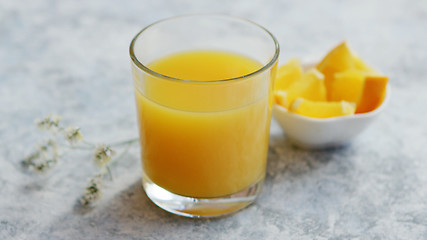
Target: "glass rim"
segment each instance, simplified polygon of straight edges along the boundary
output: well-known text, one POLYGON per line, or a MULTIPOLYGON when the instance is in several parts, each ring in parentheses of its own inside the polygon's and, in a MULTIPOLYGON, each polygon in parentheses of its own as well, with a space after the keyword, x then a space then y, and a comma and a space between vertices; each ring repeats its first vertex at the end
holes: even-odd
POLYGON ((135 36, 132 40, 129 49, 130 56, 133 63, 138 67, 147 73, 158 78, 172 81, 188 83, 203 84, 209 84, 222 83, 234 81, 249 78, 253 76, 257 75, 265 71, 270 68, 275 64, 278 59, 280 51, 279 43, 272 33, 264 27, 250 20, 244 18, 238 17, 222 14, 186 14, 167 18, 156 21, 149 25, 145 27, 139 32, 135 36), (161 23, 181 18, 192 17, 198 17, 196 16, 203 17, 209 17, 207 16, 225 18, 241 21, 257 27, 262 30, 270 36, 273 41, 275 50, 272 58, 268 62, 261 67, 255 71, 241 76, 230 78, 208 81, 204 81, 192 80, 177 78, 165 75, 155 71, 151 69, 139 61, 135 54, 134 49, 135 44, 139 36, 147 30, 161 23))

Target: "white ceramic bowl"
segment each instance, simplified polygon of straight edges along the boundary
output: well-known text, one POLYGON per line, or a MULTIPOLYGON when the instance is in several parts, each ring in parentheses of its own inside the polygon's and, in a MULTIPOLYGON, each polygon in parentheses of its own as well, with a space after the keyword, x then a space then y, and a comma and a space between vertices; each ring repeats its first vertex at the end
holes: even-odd
POLYGON ((274 103, 273 110, 273 115, 284 131, 285 134, 292 142, 301 147, 309 149, 319 149, 336 147, 346 145, 355 137, 363 131, 381 113, 389 101, 390 95, 390 88, 388 83, 386 91, 386 95, 381 105, 373 111, 367 113, 357 114, 350 116, 335 117, 323 119, 307 117, 294 113, 290 112, 285 108, 274 103))

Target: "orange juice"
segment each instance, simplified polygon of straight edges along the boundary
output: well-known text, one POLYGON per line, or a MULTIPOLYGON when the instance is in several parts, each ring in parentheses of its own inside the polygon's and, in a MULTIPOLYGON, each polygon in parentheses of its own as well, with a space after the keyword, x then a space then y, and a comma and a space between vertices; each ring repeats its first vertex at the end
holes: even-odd
POLYGON ((172 78, 150 75, 143 75, 144 87, 136 86, 136 99, 141 141, 144 175, 160 187, 178 195, 207 198, 224 196, 238 192, 262 180, 265 174, 271 107, 271 81, 259 81, 259 78, 270 77, 259 74, 249 78, 223 80, 244 76, 260 69, 263 65, 247 57, 232 53, 216 51, 191 51, 164 57, 151 63, 147 66, 155 72, 172 78), (184 81, 176 79, 192 80, 184 81))

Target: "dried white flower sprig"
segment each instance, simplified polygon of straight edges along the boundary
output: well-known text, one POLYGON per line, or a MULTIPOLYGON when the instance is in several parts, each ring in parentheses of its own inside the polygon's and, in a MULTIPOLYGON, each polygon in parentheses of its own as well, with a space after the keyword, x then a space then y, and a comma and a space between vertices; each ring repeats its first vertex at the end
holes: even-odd
POLYGON ((87 186, 83 195, 80 199, 80 203, 85 206, 86 206, 90 205, 99 200, 102 196, 102 190, 101 192, 103 180, 103 175, 101 174, 97 174, 91 179, 90 180, 88 186, 87 186))
POLYGON ((37 119, 35 122, 38 128, 42 130, 47 130, 55 132, 59 127, 59 123, 62 118, 63 117, 56 115, 50 114, 41 120, 37 119))
POLYGON ((123 157, 128 151, 132 144, 139 140, 136 138, 108 145, 104 143, 94 144, 85 141, 79 127, 71 126, 65 128, 60 125, 62 117, 57 115, 50 114, 44 118, 35 122, 39 129, 50 133, 50 138, 43 143, 36 146, 34 151, 22 160, 22 165, 39 173, 44 173, 55 166, 62 155, 60 153, 60 146, 64 146, 72 150, 76 149, 93 151, 93 163, 99 168, 99 172, 95 174, 93 178, 90 179, 83 195, 80 199, 80 203, 85 206, 90 205, 94 203, 101 198, 103 182, 106 174, 112 180, 111 166, 123 157), (121 147, 119 146, 127 146, 118 157, 114 158, 115 152, 111 146, 121 147), (77 146, 80 144, 84 144, 84 146, 77 146))
POLYGON ((55 166, 59 157, 57 142, 52 139, 48 139, 45 143, 37 145, 36 148, 37 150, 32 153, 25 158, 22 162, 23 165, 33 169, 39 172, 44 172, 50 169, 55 166))
POLYGON ((66 130, 59 125, 62 118, 61 116, 49 114, 44 118, 40 120, 36 120, 35 123, 40 130, 50 132, 51 134, 50 138, 43 143, 36 146, 34 151, 26 157, 22 161, 23 166, 27 167, 36 171, 40 173, 43 173, 52 168, 56 165, 59 157, 58 138, 58 133, 62 133, 65 137, 66 141, 71 144, 75 144, 83 139, 83 135, 80 133, 79 128, 69 126, 66 130))
POLYGON ((65 129, 63 133, 64 133, 66 139, 70 144, 75 145, 79 143, 79 142, 83 140, 83 136, 80 131, 80 128, 78 127, 68 126, 67 129, 65 129))
POLYGON ((101 168, 101 167, 105 166, 110 162, 112 157, 115 153, 111 148, 103 143, 101 143, 97 145, 94 152, 94 161, 95 165, 101 168))

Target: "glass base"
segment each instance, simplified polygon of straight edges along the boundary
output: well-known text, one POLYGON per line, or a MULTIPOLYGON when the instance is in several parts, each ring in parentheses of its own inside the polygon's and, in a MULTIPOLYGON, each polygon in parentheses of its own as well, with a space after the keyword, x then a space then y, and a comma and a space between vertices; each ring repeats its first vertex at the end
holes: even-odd
POLYGON ((239 192, 233 194, 215 198, 196 198, 183 196, 172 193, 162 188, 154 183, 147 177, 143 175, 142 184, 147 196, 159 207, 169 212, 186 217, 197 218, 208 218, 221 216, 235 212, 244 208, 255 201, 257 197, 261 192, 264 180, 263 179, 258 182, 239 192))

